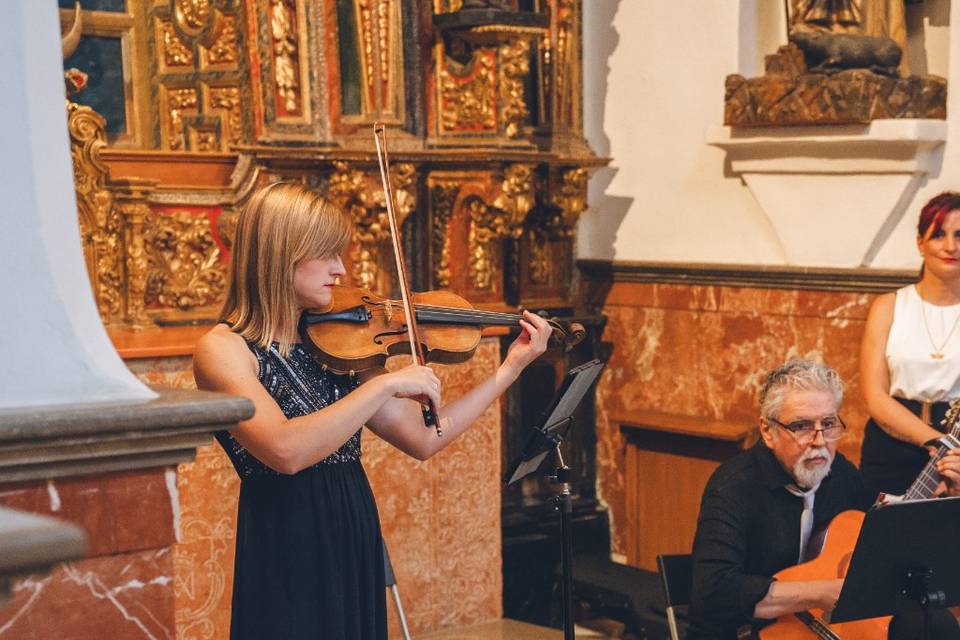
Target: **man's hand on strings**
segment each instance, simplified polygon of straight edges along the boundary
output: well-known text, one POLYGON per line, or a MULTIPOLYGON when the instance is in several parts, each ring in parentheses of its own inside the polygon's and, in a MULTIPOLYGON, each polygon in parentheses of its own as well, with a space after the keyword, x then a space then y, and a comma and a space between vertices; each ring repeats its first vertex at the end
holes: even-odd
POLYGON ((944 494, 948 496, 960 496, 960 448, 949 451, 937 464, 937 468, 942 478, 941 490, 938 490, 938 494, 944 494))

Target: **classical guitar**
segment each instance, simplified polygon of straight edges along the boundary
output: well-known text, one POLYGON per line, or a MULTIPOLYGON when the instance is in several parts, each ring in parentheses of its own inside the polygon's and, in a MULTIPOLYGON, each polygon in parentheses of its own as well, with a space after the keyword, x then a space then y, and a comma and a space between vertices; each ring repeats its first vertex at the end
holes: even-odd
MULTIPOLYGON (((827 528, 823 549, 815 559, 783 570, 774 576, 779 581, 805 581, 844 578, 865 517, 864 513, 857 511, 847 511, 837 515, 827 528)), ((812 639, 835 640, 886 640, 890 616, 843 623, 827 624, 823 618, 823 611, 814 609, 783 616, 759 633, 760 640, 801 640, 812 639)), ((943 422, 950 431, 939 438, 936 452, 904 495, 899 498, 881 494, 874 509, 893 501, 921 500, 933 497, 941 481, 936 464, 949 451, 960 446, 960 401, 953 401, 943 422)))

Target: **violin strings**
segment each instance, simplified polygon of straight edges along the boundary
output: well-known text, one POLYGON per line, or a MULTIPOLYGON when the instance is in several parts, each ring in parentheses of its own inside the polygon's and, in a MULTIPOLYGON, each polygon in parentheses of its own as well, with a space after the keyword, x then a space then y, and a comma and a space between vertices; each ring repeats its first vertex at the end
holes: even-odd
POLYGON ((472 322, 482 324, 505 324, 510 325, 515 324, 523 317, 518 314, 472 309, 465 309, 454 307, 442 307, 430 305, 414 305, 419 318, 425 321, 431 321, 472 322))
POLYGON ((462 311, 437 308, 431 309, 420 307, 416 309, 422 313, 422 317, 427 320, 431 319, 438 320, 465 320, 483 323, 498 324, 516 324, 520 318, 520 315, 494 312, 475 311, 467 310, 462 311))
MULTIPOLYGON (((445 310, 441 308, 427 309, 421 306, 416 306, 418 317, 421 321, 428 321, 442 322, 446 321, 453 322, 485 324, 514 324, 520 319, 520 315, 491 312, 474 312, 467 310, 462 311, 454 310, 445 310)), ((374 309, 373 313, 377 315, 387 315, 383 309, 374 309)))

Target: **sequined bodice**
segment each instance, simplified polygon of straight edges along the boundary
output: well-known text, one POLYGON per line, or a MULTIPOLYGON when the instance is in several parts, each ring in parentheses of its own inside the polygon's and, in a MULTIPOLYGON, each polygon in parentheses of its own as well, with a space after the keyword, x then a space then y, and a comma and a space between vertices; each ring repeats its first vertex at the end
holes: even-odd
MULTIPOLYGON (((325 371, 305 349, 298 344, 292 345, 289 356, 285 358, 280 355, 275 344, 267 349, 248 343, 258 362, 258 380, 277 403, 288 419, 312 413, 337 401, 355 388, 357 383, 354 379, 325 371)), ((216 437, 227 453, 241 478, 248 478, 261 475, 280 475, 250 453, 227 432, 217 432, 216 437)), ((359 430, 336 451, 313 467, 359 460, 361 452, 361 430, 359 430)))

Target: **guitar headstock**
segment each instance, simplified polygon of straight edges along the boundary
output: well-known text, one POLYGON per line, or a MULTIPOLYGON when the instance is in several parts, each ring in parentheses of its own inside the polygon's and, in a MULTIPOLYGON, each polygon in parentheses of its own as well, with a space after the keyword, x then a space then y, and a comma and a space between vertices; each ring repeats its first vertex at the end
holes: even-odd
POLYGON ((948 409, 941 424, 945 426, 945 432, 954 436, 960 436, 960 397, 950 402, 948 409))

